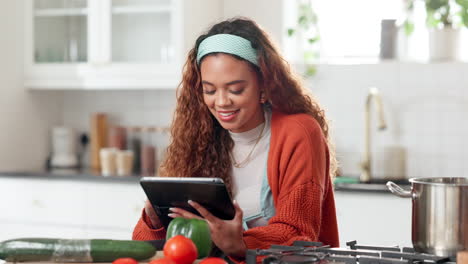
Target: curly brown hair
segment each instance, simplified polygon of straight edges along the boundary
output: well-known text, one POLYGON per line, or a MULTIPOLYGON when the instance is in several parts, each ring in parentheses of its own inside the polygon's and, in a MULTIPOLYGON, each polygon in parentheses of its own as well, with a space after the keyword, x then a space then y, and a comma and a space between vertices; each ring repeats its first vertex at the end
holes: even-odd
MULTIPOLYGON (((269 105, 275 110, 286 114, 305 113, 310 115, 317 120, 327 140, 330 152, 330 173, 333 177, 336 172, 336 162, 334 148, 330 139, 328 122, 321 107, 301 82, 299 77, 291 71, 289 64, 284 60, 268 36, 254 21, 244 18, 235 18, 221 22, 211 27, 206 34, 199 36, 193 49, 191 49, 184 67, 182 80, 177 90, 177 104, 171 130, 171 142, 166 151, 166 156, 159 169, 160 175, 174 177, 219 177, 223 179, 231 192, 231 160, 230 153, 234 144, 228 131, 224 129, 210 112, 203 99, 200 69, 196 59, 199 44, 207 37, 218 34, 233 34, 247 39, 257 51, 258 57, 258 67, 249 62, 256 70, 260 85, 264 90, 269 105)), ((239 61, 244 59, 235 56, 239 61)))

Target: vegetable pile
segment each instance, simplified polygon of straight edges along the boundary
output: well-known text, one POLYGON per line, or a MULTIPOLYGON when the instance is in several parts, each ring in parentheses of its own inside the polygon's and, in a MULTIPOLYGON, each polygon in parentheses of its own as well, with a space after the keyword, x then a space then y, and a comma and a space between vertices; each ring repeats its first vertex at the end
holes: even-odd
MULTIPOLYGON (((13 239, 0 242, 0 259, 12 262, 42 261, 53 262, 111 262, 114 264, 138 264, 138 261, 150 259, 156 254, 156 249, 149 243, 143 241, 123 240, 97 239, 67 239, 45 238, 22 238, 18 239, 13 239)), ((192 264, 197 258, 202 260, 197 264, 228 264, 222 258, 208 257, 212 247, 211 235, 208 225, 205 220, 193 219, 175 218, 170 223, 167 230, 166 242, 163 249, 164 258, 151 260, 148 264, 192 264)))

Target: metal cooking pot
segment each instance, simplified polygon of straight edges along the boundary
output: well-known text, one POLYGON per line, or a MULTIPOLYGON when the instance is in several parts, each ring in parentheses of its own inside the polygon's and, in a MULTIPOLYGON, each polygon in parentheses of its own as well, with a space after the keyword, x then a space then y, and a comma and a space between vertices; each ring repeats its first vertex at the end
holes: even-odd
POLYGON ((413 178, 409 180, 411 184, 411 190, 405 190, 391 181, 387 182, 387 186, 390 191, 400 197, 407 198, 412 198, 412 242, 416 251, 441 256, 456 256, 457 251, 468 250, 468 178, 454 177, 441 177, 439 178, 413 178))

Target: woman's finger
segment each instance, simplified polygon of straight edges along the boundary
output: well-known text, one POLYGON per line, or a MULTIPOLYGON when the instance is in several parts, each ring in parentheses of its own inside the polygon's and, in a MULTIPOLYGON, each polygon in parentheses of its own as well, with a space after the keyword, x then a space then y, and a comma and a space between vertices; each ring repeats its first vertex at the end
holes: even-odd
POLYGON ((241 208, 240 207, 240 206, 236 200, 234 200, 233 203, 235 209, 235 213, 234 220, 239 220, 239 218, 242 222, 243 216, 243 212, 241 208))
POLYGON ((160 226, 161 224, 159 220, 159 218, 156 213, 150 202, 147 199, 145 203, 145 207, 144 209, 146 214, 149 218, 151 222, 151 225, 154 227, 160 226))
POLYGON ((209 222, 214 222, 218 220, 218 218, 214 216, 207 210, 202 206, 196 202, 191 200, 188 201, 188 202, 193 208, 197 210, 204 219, 209 222))
POLYGON ((174 213, 169 213, 168 216, 172 218, 183 217, 182 215, 174 213))

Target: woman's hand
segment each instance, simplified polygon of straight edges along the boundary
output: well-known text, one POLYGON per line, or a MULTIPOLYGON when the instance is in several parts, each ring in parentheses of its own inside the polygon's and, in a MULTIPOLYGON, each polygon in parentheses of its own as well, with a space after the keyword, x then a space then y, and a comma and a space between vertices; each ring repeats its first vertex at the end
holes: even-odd
POLYGON ((149 218, 151 222, 152 228, 158 228, 162 226, 162 225, 160 222, 159 218, 156 213, 149 200, 146 200, 145 205, 145 212, 146 214, 149 218))
MULTIPOLYGON (((214 244, 227 255, 245 258, 246 248, 243 238, 243 224, 242 226, 243 213, 236 201, 234 201, 235 213, 235 217, 231 220, 223 220, 214 216, 207 210, 199 204, 193 201, 189 201, 189 204, 198 211, 203 218, 207 221, 211 234, 211 238, 214 244)), ((169 208, 172 212, 169 216, 173 218, 178 217, 203 219, 201 217, 185 210, 178 208, 169 208)))

